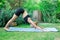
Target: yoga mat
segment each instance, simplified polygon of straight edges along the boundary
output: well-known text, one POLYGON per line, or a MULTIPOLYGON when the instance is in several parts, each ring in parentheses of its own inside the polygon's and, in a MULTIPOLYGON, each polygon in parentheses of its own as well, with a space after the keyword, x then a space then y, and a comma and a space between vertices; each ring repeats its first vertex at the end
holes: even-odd
POLYGON ((10 27, 9 30, 6 31, 21 31, 28 32, 44 32, 45 31, 46 32, 46 31, 49 32, 50 31, 55 32, 59 31, 55 28, 43 28, 45 29, 40 30, 41 29, 29 28, 24 28, 14 27, 10 27), (41 31, 43 30, 44 30, 44 31, 41 31))

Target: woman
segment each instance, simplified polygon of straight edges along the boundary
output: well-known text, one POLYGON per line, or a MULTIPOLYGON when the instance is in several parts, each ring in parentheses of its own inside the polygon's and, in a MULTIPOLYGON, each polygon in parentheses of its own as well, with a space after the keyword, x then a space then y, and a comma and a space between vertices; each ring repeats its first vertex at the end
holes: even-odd
POLYGON ((27 11, 22 8, 21 8, 17 9, 17 10, 13 16, 7 23, 4 28, 6 30, 8 30, 11 23, 17 19, 22 13, 24 15, 22 16, 25 22, 30 24, 35 28, 42 29, 34 23, 31 19, 27 12, 27 11))

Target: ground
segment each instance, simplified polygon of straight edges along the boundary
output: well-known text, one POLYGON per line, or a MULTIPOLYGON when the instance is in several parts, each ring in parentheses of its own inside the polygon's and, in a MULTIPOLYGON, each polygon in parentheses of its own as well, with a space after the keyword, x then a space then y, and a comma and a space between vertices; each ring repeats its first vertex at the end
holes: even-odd
MULTIPOLYGON (((1 28, 0 26, 0 40, 60 40, 60 32, 8 32, 3 29, 3 27, 1 28)), ((56 27, 59 31, 60 29, 60 23, 42 23, 38 24, 39 26, 44 27, 56 27)), ((29 25, 23 24, 21 25, 17 26, 19 27, 31 27, 29 25)))

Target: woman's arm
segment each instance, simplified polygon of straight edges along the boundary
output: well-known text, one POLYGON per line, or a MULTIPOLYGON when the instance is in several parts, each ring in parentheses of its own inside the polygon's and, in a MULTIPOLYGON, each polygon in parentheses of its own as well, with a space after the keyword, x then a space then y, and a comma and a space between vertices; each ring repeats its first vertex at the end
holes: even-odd
POLYGON ((41 28, 34 23, 31 19, 32 18, 28 18, 28 22, 36 28, 39 29, 43 29, 41 28))

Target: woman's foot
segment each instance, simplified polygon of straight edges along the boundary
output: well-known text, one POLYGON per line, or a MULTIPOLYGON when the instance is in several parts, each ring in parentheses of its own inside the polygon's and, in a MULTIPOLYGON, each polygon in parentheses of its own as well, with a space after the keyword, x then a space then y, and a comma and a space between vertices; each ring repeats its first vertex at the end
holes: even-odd
POLYGON ((5 27, 5 28, 3 29, 8 30, 10 29, 5 27))

